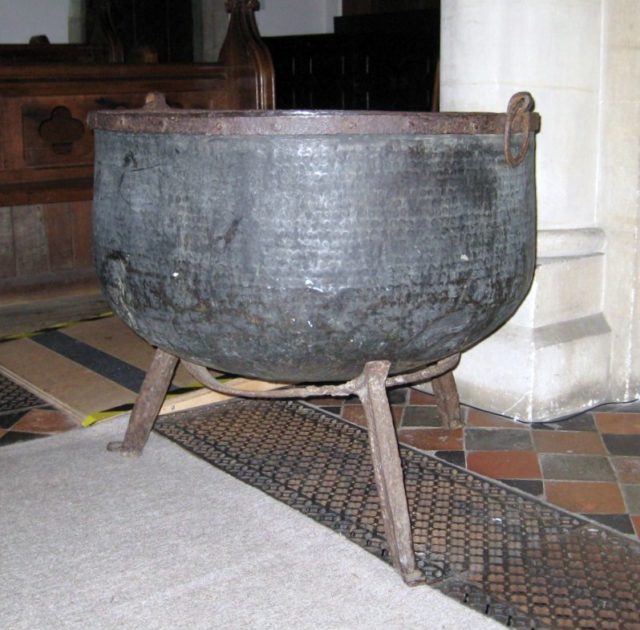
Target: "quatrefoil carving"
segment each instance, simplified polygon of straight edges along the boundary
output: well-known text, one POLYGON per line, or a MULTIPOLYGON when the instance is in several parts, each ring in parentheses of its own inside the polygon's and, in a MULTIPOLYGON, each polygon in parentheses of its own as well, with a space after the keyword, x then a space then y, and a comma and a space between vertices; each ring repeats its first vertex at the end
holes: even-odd
POLYGON ((64 155, 71 153, 73 143, 79 140, 84 136, 85 128, 84 124, 79 120, 72 117, 71 113, 65 106, 58 106, 52 110, 50 117, 41 123, 38 130, 40 137, 50 144, 53 152, 57 154, 64 155))

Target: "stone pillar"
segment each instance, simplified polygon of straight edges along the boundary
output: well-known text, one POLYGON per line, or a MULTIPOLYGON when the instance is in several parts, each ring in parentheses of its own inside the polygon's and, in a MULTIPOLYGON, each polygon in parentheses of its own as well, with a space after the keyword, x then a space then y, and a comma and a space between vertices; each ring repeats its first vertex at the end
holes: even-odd
POLYGON ((636 0, 442 0, 441 107, 443 111, 504 111, 510 95, 525 89, 533 94, 543 125, 537 141, 538 263, 532 291, 518 312, 502 329, 465 354, 455 374, 463 402, 525 421, 543 421, 571 415, 605 402, 635 398, 640 390, 640 335, 636 294, 638 286, 638 234, 640 230, 638 195, 638 109, 640 85, 637 49, 640 39, 636 0))
POLYGON ((601 91, 600 98, 598 190, 596 220, 606 233, 606 257, 603 310, 612 330, 610 357, 611 396, 613 400, 631 400, 640 396, 640 5, 637 0, 603 0, 602 20, 603 30, 603 47, 601 59, 601 91))

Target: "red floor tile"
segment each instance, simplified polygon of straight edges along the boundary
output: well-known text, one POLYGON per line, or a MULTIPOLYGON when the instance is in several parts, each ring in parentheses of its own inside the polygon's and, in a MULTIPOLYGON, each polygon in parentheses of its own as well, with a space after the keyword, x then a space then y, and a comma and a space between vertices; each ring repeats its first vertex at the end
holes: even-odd
POLYGON ((428 405, 435 405, 436 401, 435 397, 431 394, 417 390, 412 388, 410 391, 409 400, 409 404, 415 405, 419 405, 423 404, 428 405))
POLYGON ((541 472, 537 456, 534 452, 478 451, 467 453, 467 466, 469 470, 497 479, 541 479, 541 472))
POLYGON ((360 426, 366 427, 367 425, 366 416, 365 418, 364 410, 360 404, 352 404, 346 405, 345 403, 341 416, 345 419, 350 421, 360 426))
POLYGON ((621 456, 619 457, 612 457, 610 460, 617 474, 619 481, 626 484, 640 484, 640 458, 636 457, 621 456))
POLYGON ((618 485, 612 482, 555 481, 544 481, 545 493, 548 501, 570 511, 586 514, 621 514, 626 512, 624 501, 618 485))
POLYGON ((535 448, 538 452, 553 453, 582 454, 606 454, 606 450, 598 433, 579 431, 558 431, 536 430, 532 432, 535 448))
POLYGON ((469 408, 467 415, 467 426, 490 428, 498 428, 521 429, 528 430, 529 426, 525 424, 503 417, 493 414, 475 409, 469 408))
POLYGON ((401 429, 399 432, 399 439, 403 443, 421 450, 430 451, 463 451, 463 429, 452 430, 438 429, 401 429))
POLYGON ((632 515, 631 518, 633 524, 635 529, 636 535, 640 536, 640 515, 632 515))
POLYGON ((603 433, 620 434, 640 434, 640 414, 632 413, 595 413, 594 416, 597 428, 603 433))
POLYGON ((68 414, 62 411, 42 409, 32 409, 23 416, 11 429, 23 432, 42 433, 53 433, 62 432, 79 427, 78 423, 68 414))
POLYGON ((328 396, 326 397, 311 398, 307 399, 308 403, 316 406, 323 407, 341 406, 342 402, 342 399, 338 397, 332 397, 328 396))
MULTIPOLYGON (((343 418, 361 426, 365 427, 367 426, 367 422, 364 410, 360 404, 350 404, 344 406, 341 416, 343 418)), ((395 426, 399 426, 402 417, 403 407, 402 405, 391 405, 391 411, 395 426)))

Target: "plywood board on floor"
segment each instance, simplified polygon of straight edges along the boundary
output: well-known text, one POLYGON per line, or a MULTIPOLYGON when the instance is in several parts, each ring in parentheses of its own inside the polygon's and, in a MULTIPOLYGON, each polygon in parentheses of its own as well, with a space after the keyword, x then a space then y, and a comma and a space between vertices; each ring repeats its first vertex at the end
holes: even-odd
MULTIPOLYGON (((111 316, 77 323, 61 329, 0 343, 0 371, 50 403, 71 413, 82 421, 90 416, 94 417, 108 410, 133 404, 145 374, 153 358, 154 348, 137 335, 115 316, 111 316)), ((180 366, 172 383, 172 388, 197 387, 197 382, 180 366)))
POLYGON ((93 413, 129 403, 133 401, 135 393, 92 371, 27 338, 0 344, 0 371, 12 378, 45 400, 68 411, 80 419, 93 413))
MULTIPOLYGON (((154 348, 139 336, 115 315, 107 318, 81 322, 65 329, 64 333, 95 348, 112 355, 146 372, 153 358, 154 348)), ((179 365, 172 383, 178 387, 189 387, 195 384, 192 376, 179 365)))

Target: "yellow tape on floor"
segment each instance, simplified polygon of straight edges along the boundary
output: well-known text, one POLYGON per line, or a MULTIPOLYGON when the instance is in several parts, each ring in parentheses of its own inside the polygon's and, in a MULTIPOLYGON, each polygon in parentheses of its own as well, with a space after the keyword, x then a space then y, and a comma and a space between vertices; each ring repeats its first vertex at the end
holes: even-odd
POLYGON ((87 428, 91 426, 96 423, 121 415, 129 411, 134 407, 131 405, 129 410, 119 410, 99 412, 88 416, 81 423, 83 427, 87 428))
MULTIPOLYGON (((123 405, 106 410, 90 414, 81 421, 82 426, 86 428, 96 423, 129 413, 133 409, 134 403, 123 405)), ((191 385, 181 388, 180 393, 171 394, 167 394, 163 407, 159 413, 169 413, 163 410, 167 403, 173 398, 183 397, 203 389, 200 383, 195 383, 191 385), (183 390, 191 390, 186 392, 183 390)), ((230 380, 228 379, 220 379, 223 380, 230 380)))
MULTIPOLYGON (((234 397, 210 390, 206 388, 198 387, 192 391, 178 394, 168 394, 160 410, 159 415, 164 415, 197 407, 204 406, 231 399, 234 397)), ((244 391, 251 392, 270 391, 284 386, 281 384, 242 378, 225 377, 227 378, 217 378, 220 382, 244 391)), ((117 416, 121 417, 130 412, 133 406, 123 405, 113 409, 91 414, 83 420, 82 425, 88 427, 98 422, 117 416)))
POLYGON ((91 321, 113 316, 113 311, 107 311, 96 316, 81 320, 65 322, 50 325, 45 328, 33 331, 8 335, 0 338, 0 342, 11 341, 25 338, 29 338, 50 330, 56 330, 69 327, 82 322, 91 321))

